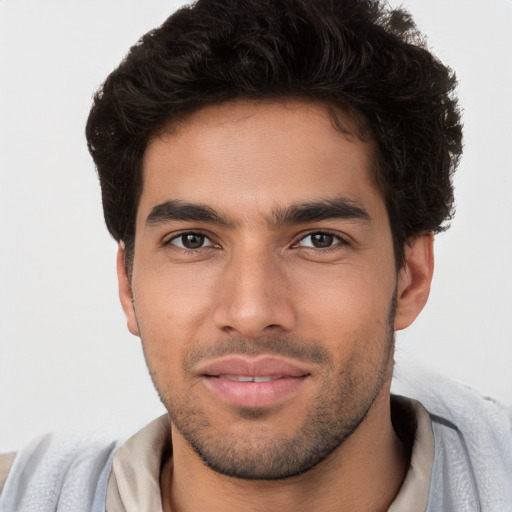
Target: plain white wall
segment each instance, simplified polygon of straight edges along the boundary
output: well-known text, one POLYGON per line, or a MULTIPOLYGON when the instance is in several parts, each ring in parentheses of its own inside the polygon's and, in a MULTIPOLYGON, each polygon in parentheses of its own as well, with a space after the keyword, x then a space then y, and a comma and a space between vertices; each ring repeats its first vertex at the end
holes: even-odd
MULTIPOLYGON (((0 421, 0 451, 18 448, 34 436, 55 428, 96 429, 128 433, 163 412, 146 371, 138 339, 128 334, 117 296, 114 259, 116 247, 103 226, 99 185, 82 135, 93 92, 142 33, 159 24, 182 2, 154 0, 82 1, 1 0, 0 5, 0 421)), ((512 218, 512 173, 509 153, 512 146, 512 98, 512 2, 508 0, 411 0, 404 2, 426 34, 435 53, 457 71, 465 124, 465 153, 456 180, 457 214, 450 230, 438 237, 436 272, 430 302, 414 326, 398 337, 397 360, 414 358, 512 404, 512 350, 510 321, 512 314, 512 237, 510 225, 512 218)))

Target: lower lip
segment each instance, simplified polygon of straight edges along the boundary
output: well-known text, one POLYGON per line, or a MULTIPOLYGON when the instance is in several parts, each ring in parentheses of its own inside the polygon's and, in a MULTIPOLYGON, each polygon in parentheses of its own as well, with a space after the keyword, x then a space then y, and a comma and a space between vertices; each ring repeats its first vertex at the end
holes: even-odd
POLYGON ((302 377, 294 377, 282 378, 265 382, 243 382, 235 381, 219 377, 214 377, 204 376, 204 381, 207 387, 223 401, 235 406, 256 408, 261 407, 268 407, 279 403, 291 397, 304 383, 306 376, 302 377))

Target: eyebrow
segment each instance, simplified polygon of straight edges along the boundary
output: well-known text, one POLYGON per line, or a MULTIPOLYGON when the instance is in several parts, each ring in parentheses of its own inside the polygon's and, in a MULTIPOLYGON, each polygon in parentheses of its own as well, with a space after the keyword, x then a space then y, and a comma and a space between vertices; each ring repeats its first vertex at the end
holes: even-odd
POLYGON ((168 200, 153 207, 146 220, 146 225, 153 226, 161 224, 172 220, 179 221, 202 222, 210 223, 228 227, 235 227, 235 223, 230 220, 207 205, 187 203, 177 200, 168 200))
POLYGON ((282 225, 295 224, 314 222, 331 219, 344 219, 360 221, 367 223, 371 222, 371 217, 365 208, 356 201, 343 197, 339 197, 334 199, 321 201, 295 204, 285 208, 275 210, 269 223, 274 227, 278 227, 282 225))
MULTIPOLYGON (((291 206, 275 209, 267 220, 271 227, 276 228, 285 225, 315 222, 330 219, 344 219, 360 221, 367 223, 371 223, 371 216, 360 204, 353 200, 343 197, 339 197, 334 199, 303 203, 293 204, 291 206)), ((155 226, 170 221, 201 222, 209 223, 231 228, 236 228, 240 224, 209 206, 195 203, 189 203, 178 200, 168 200, 153 207, 146 220, 146 225, 155 226)))

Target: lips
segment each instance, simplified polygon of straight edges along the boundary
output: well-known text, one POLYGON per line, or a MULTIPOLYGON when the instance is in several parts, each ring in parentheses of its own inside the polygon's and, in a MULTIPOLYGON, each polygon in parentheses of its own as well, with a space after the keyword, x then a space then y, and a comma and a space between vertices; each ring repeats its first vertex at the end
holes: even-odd
POLYGON ((310 373, 307 368, 280 358, 266 356, 252 357, 232 356, 227 358, 223 358, 209 362, 199 366, 197 370, 199 374, 216 377, 228 375, 235 376, 262 377, 302 377, 310 373))
POLYGON ((266 356, 254 358, 234 356, 208 362, 197 369, 206 387, 216 398, 224 403, 240 407, 267 407, 281 403, 291 398, 305 382, 310 374, 307 368, 289 361, 279 358, 266 356))

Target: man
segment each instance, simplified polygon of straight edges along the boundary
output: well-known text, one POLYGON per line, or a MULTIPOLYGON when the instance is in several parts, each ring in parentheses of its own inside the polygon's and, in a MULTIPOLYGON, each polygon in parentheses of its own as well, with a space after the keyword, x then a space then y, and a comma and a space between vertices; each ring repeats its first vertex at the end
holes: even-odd
POLYGON ((20 452, 10 472, 0 503, 2 510, 103 510, 174 510, 361 510, 367 511, 510 510, 511 430, 509 413, 499 406, 447 381, 431 389, 410 390, 425 402, 390 396, 395 331, 412 323, 427 301, 433 269, 433 236, 451 216, 453 197, 451 178, 461 151, 461 133, 452 73, 423 48, 408 15, 371 2, 300 0, 248 1, 206 0, 177 12, 161 27, 145 36, 98 92, 87 125, 88 144, 100 175, 106 224, 118 243, 118 288, 130 331, 141 338, 150 374, 168 413, 118 448, 112 445, 70 446, 46 439, 20 452))

